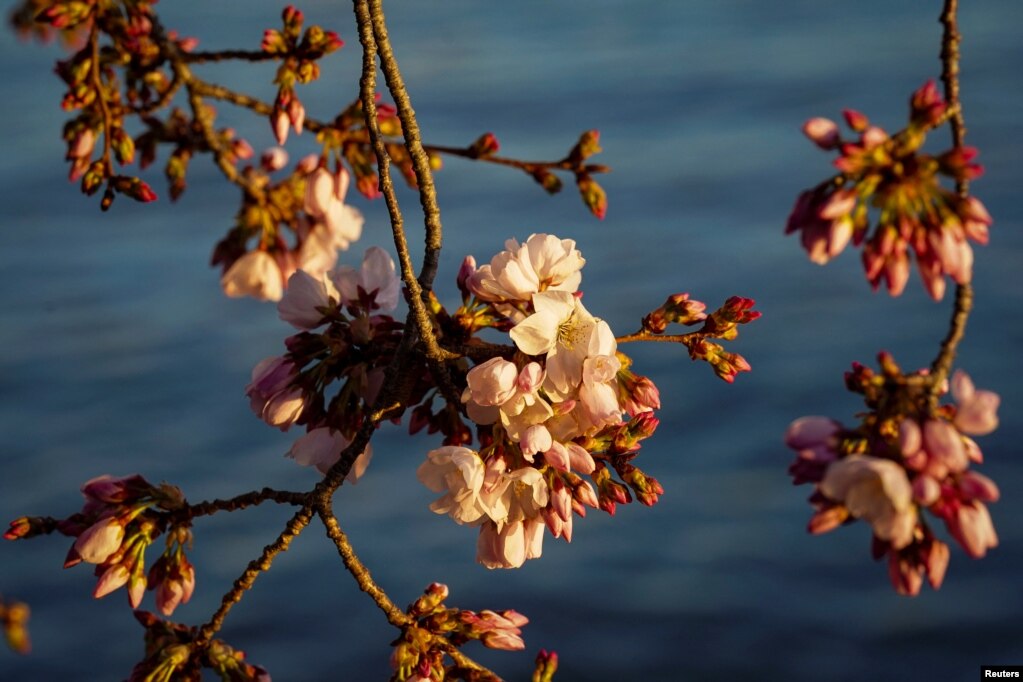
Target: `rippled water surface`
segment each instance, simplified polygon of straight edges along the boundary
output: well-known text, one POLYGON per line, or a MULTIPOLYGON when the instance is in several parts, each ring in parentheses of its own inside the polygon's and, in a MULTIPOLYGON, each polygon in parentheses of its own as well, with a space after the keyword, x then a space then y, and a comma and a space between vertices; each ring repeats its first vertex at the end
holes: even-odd
MULTIPOLYGON (((939 2, 820 3, 800 0, 695 2, 389 1, 392 38, 428 141, 460 145, 491 129, 511 156, 546 159, 563 154, 583 128, 601 129, 611 210, 602 224, 589 217, 572 194, 550 198, 514 172, 451 160, 437 178, 446 238, 440 294, 453 302, 455 268, 466 252, 486 261, 508 238, 546 230, 577 239, 588 261, 583 280, 588 308, 622 334, 669 292, 686 291, 713 304, 734 293, 754 296, 765 315, 735 344, 756 369, 729 387, 670 347, 632 347, 639 370, 656 378, 664 401, 661 430, 644 448, 643 466, 669 490, 656 508, 624 507, 613 520, 594 513, 578 524, 572 546, 548 541, 543 558, 515 572, 489 572, 474 564, 474 534, 426 510, 431 494, 415 481, 414 470, 433 441, 406 438, 394 427, 381 431, 375 462, 363 483, 338 497, 341 523, 380 583, 402 604, 435 579, 451 585, 451 603, 468 608, 513 607, 529 615, 527 647, 556 649, 563 659, 562 680, 871 679, 973 680, 981 663, 1023 663, 1023 485, 1020 363, 1023 146, 1023 6, 1016 0, 963 3, 963 95, 970 142, 979 146, 988 173, 974 188, 996 217, 991 247, 977 250, 977 306, 963 350, 963 364, 979 384, 1003 394, 1002 427, 983 442, 986 472, 1000 483, 1004 498, 991 509, 1003 544, 982 562, 955 552, 943 590, 910 600, 895 596, 860 524, 816 539, 805 534, 807 490, 790 487, 780 435, 790 419, 811 412, 851 418, 861 405, 842 389, 842 371, 886 348, 909 368, 931 361, 951 305, 929 303, 915 278, 900 300, 870 293, 852 252, 821 270, 780 229, 796 193, 829 173, 828 160, 798 134, 802 120, 853 105, 891 131, 903 125, 909 92, 938 73, 939 2)), ((0 162, 3 247, 0 251, 0 517, 75 511, 78 484, 95 474, 135 472, 179 484, 194 501, 260 487, 310 487, 314 475, 281 458, 292 439, 257 422, 241 392, 252 364, 279 351, 287 329, 270 306, 224 299, 207 261, 213 242, 229 227, 238 197, 203 159, 193 163, 188 194, 175 206, 117 204, 108 216, 64 181, 59 82, 50 74, 58 48, 23 45, 5 32, 0 37, 5 146, 0 162)), ((390 628, 350 580, 319 530, 301 536, 229 617, 222 635, 285 681, 386 679, 390 628)), ((0 544, 0 592, 30 601, 36 652, 26 659, 0 652, 0 680, 121 680, 141 655, 141 634, 119 594, 94 602, 88 568, 61 571, 66 539, 0 544)), ((235 576, 285 522, 287 510, 270 508, 204 521, 196 527, 197 593, 176 615, 189 623, 205 621, 235 576)), ((168 25, 202 38, 205 48, 258 47, 262 29, 278 22, 274 2, 216 3, 179 0, 158 5, 168 25)), ((324 118, 355 97, 359 49, 347 4, 320 0, 302 5, 310 19, 338 29, 349 44, 323 68, 323 83, 302 95, 311 114, 324 118)), ((266 64, 206 68, 209 78, 270 98, 273 92, 266 64)), ((259 148, 270 143, 269 126, 223 104, 219 113, 259 148)), ((384 206, 357 200, 367 216, 367 235, 356 250, 388 241, 384 206)), ((511 679, 526 679, 532 655, 480 654, 511 679)), ((414 225, 413 194, 402 193, 414 225)))

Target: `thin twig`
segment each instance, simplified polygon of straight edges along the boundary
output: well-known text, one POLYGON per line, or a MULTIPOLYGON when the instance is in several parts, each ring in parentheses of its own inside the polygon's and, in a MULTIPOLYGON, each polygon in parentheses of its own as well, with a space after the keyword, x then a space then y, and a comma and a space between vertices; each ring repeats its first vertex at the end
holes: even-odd
MULTIPOLYGON (((959 149, 963 147, 966 130, 959 94, 959 45, 961 37, 958 29, 957 18, 958 0, 946 0, 940 20, 943 26, 941 57, 943 67, 941 76, 949 108, 952 112, 950 124, 954 149, 959 149)), ((932 410, 936 405, 955 358, 957 347, 964 335, 973 300, 972 286, 967 283, 957 285, 954 305, 948 332, 941 344, 939 352, 931 366, 929 400, 932 410)), ((960 197, 967 198, 969 191, 968 179, 958 178, 956 184, 956 190, 960 197)))
POLYGON ((395 604, 373 579, 368 569, 355 554, 347 538, 334 515, 331 502, 329 498, 317 505, 316 511, 324 525, 328 536, 334 543, 345 567, 355 579, 360 589, 371 597, 385 615, 389 623, 400 628, 404 627, 409 624, 410 620, 403 610, 395 604))
POLYGON ((223 511, 233 512, 270 501, 280 504, 303 505, 309 501, 309 493, 283 491, 266 487, 259 491, 252 491, 227 499, 216 499, 190 505, 180 512, 174 514, 184 516, 188 519, 211 515, 223 511))
POLYGON ((190 63, 201 63, 216 62, 230 60, 239 60, 253 62, 259 62, 280 59, 280 55, 272 54, 260 51, 233 49, 228 50, 210 51, 182 52, 181 55, 183 61, 190 63))
POLYGON ((91 67, 90 72, 92 85, 95 90, 95 97, 100 109, 103 129, 103 147, 102 158, 104 169, 104 175, 108 177, 113 172, 111 156, 112 138, 111 134, 113 126, 111 110, 108 104, 102 79, 100 53, 99 30, 98 21, 94 20, 89 39, 91 50, 91 67))
POLYGON ((250 562, 244 572, 234 582, 232 588, 222 599, 220 606, 207 623, 200 627, 195 642, 196 647, 201 648, 208 644, 213 635, 221 628, 224 620, 231 609, 252 586, 259 575, 269 569, 274 558, 282 552, 287 550, 291 542, 310 523, 313 513, 311 505, 306 504, 288 521, 285 528, 271 544, 265 547, 259 558, 250 562))

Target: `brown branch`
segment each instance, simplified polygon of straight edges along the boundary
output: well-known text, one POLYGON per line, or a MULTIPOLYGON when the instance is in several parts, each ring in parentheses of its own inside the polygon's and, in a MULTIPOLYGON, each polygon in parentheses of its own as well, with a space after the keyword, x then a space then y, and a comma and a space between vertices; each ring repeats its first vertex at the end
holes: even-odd
POLYGON ((253 62, 267 61, 281 59, 280 55, 266 53, 261 50, 251 50, 229 49, 228 50, 210 51, 182 52, 181 54, 182 60, 188 63, 202 63, 217 62, 229 60, 239 60, 253 62))
POLYGON ((385 591, 376 584, 367 568, 355 554, 352 547, 334 515, 331 501, 328 497, 316 506, 316 511, 325 527, 327 535, 334 543, 345 567, 355 579, 360 589, 371 597, 385 615, 389 623, 399 628, 403 628, 410 623, 410 619, 388 596, 385 591))
POLYGON ((104 176, 109 177, 113 172, 111 156, 112 139, 111 135, 112 127, 112 114, 105 95, 101 71, 99 32, 98 22, 94 19, 92 28, 90 32, 89 41, 91 49, 91 67, 90 72, 92 84, 96 94, 96 100, 100 109, 103 128, 103 146, 102 159, 104 167, 104 176))
POLYGON ((702 332, 696 331, 683 334, 654 334, 643 329, 641 329, 633 333, 616 338, 616 342, 623 343, 642 341, 676 343, 684 343, 689 339, 698 336, 707 336, 706 332, 702 332))
POLYGON ((273 543, 265 547, 259 558, 250 562, 243 574, 234 581, 232 588, 222 599, 220 606, 207 623, 200 627, 195 642, 196 647, 201 648, 207 645, 212 637, 222 626, 224 619, 232 608, 252 586, 260 574, 269 569, 274 558, 280 553, 287 550, 291 542, 310 523, 313 513, 311 504, 306 504, 288 521, 286 526, 273 543))
POLYGON ((601 164, 589 164, 581 165, 574 163, 568 157, 555 161, 528 161, 494 155, 486 155, 482 156, 474 152, 470 148, 423 144, 426 151, 516 168, 530 174, 540 170, 559 170, 574 173, 610 173, 611 167, 601 164))
POLYGON ((197 517, 208 516, 223 511, 234 512, 269 501, 280 504, 303 505, 309 501, 309 494, 289 491, 283 491, 266 487, 259 491, 252 491, 227 499, 218 499, 206 501, 187 506, 182 512, 175 512, 174 516, 183 516, 186 521, 197 517))
MULTIPOLYGON (((950 124, 954 149, 959 149, 963 147, 966 130, 959 94, 959 46, 961 38, 958 28, 957 18, 958 0, 946 0, 940 19, 943 29, 941 56, 942 66, 942 80, 951 116, 950 124)), ((936 408, 938 399, 953 364, 958 346, 965 333, 967 321, 973 305, 973 291, 970 283, 957 285, 954 306, 947 335, 942 342, 939 352, 932 364, 930 374, 931 379, 929 401, 932 408, 936 408)), ((969 183, 964 177, 956 180, 956 190, 960 197, 967 198, 969 191, 969 183)))

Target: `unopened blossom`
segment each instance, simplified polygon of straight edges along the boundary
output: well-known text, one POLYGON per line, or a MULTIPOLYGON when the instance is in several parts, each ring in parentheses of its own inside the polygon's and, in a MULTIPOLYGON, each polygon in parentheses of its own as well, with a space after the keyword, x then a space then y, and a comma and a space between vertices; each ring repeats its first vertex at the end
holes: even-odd
POLYGON ((251 296, 259 300, 279 301, 283 295, 284 277, 280 267, 275 259, 268 252, 256 250, 246 253, 234 262, 221 278, 221 286, 227 296, 234 298, 251 296))
POLYGON ((122 522, 115 517, 107 517, 99 520, 79 535, 73 547, 73 551, 77 553, 81 560, 88 563, 101 564, 119 549, 124 539, 125 534, 122 522))
POLYGON ((326 274, 315 277, 302 270, 297 270, 288 281, 288 287, 278 305, 278 314, 281 319, 301 330, 312 330, 323 324, 325 316, 322 310, 338 303, 341 297, 332 280, 326 274))
POLYGON ((499 406, 507 401, 514 395, 519 371, 515 364, 501 357, 495 357, 476 366, 468 372, 466 379, 468 396, 463 396, 463 401, 468 397, 480 406, 499 406))
POLYGON ((457 446, 445 446, 428 452, 426 461, 417 469, 417 478, 431 491, 445 494, 430 505, 431 510, 439 514, 448 514, 459 524, 475 523, 488 512, 480 495, 484 480, 485 472, 483 463, 478 454, 469 448, 457 446))
POLYGON ((997 409, 1000 403, 1000 397, 994 392, 983 390, 976 390, 970 377, 963 370, 958 370, 953 376, 951 384, 952 394, 957 403, 957 412, 953 423, 957 429, 964 433, 972 435, 985 435, 995 430, 998 425, 997 409))
POLYGON ((986 505, 974 501, 961 504, 954 515, 947 522, 947 526, 951 534, 972 558, 982 558, 989 549, 997 547, 998 543, 998 538, 986 505))
POLYGON ((912 500, 912 489, 903 467, 890 460, 861 455, 852 455, 830 464, 820 485, 821 492, 828 497, 843 504, 853 517, 863 519, 870 524, 876 536, 891 543, 893 549, 900 549, 910 544, 917 521, 917 512, 912 500))
POLYGON ((506 250, 496 255, 490 263, 477 269, 468 280, 468 286, 480 300, 495 302, 529 302, 533 294, 548 290, 575 292, 581 280, 581 269, 586 261, 575 247, 575 241, 544 234, 533 234, 521 245, 512 238, 505 243, 506 250))
MULTIPOLYGON (((327 427, 318 427, 296 440, 286 455, 300 465, 315 467, 321 474, 326 474, 334 464, 339 461, 342 451, 350 445, 351 441, 342 434, 327 427)), ((370 464, 373 455, 372 446, 367 444, 366 448, 355 460, 344 480, 351 484, 356 484, 370 464)))
POLYGON ((591 355, 583 361, 582 381, 578 394, 579 408, 586 423, 586 430, 595 430, 607 425, 621 422, 622 410, 618 401, 618 394, 614 385, 620 364, 615 355, 591 355))
POLYGON ((499 613, 489 610, 483 610, 473 618, 467 619, 474 633, 479 634, 484 646, 495 649, 512 650, 523 650, 525 645, 521 637, 521 628, 529 622, 527 617, 513 610, 506 610, 499 613))
POLYGON ((286 150, 281 147, 271 147, 263 152, 260 159, 261 166, 268 172, 275 172, 285 167, 288 162, 288 155, 286 150))
POLYGON ((520 322, 511 330, 510 335, 518 348, 526 354, 535 356, 546 355, 546 369, 547 375, 544 387, 554 400, 562 400, 573 396, 583 379, 583 365, 586 358, 592 356, 614 356, 617 346, 614 336, 606 322, 590 315, 578 298, 569 293, 561 291, 547 291, 533 295, 532 301, 536 312, 520 322))
POLYGON ((332 274, 332 279, 345 304, 356 304, 360 299, 360 290, 373 300, 373 309, 388 312, 397 308, 402 285, 394 262, 388 253, 379 247, 371 247, 365 252, 360 269, 356 270, 349 266, 338 266, 332 274))
POLYGON ((541 557, 544 523, 540 518, 506 523, 499 530, 496 523, 488 522, 481 527, 477 545, 477 561, 489 569, 500 568, 517 568, 522 566, 527 559, 537 558, 541 557))

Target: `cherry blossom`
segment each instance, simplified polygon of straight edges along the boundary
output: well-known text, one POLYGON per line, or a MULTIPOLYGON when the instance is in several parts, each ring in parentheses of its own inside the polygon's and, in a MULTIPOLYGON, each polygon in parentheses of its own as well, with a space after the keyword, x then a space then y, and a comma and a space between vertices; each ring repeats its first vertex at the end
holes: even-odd
POLYGON ((821 484, 821 491, 830 498, 843 504, 854 518, 862 518, 870 524, 876 536, 890 542, 895 549, 900 549, 910 543, 917 520, 916 508, 912 503, 912 490, 904 469, 892 461, 869 456, 851 455, 829 466, 821 484))
POLYGON ((284 287, 284 276, 278 263, 271 255, 264 251, 257 250, 246 253, 236 260, 224 274, 221 280, 221 285, 226 295, 233 298, 251 296, 259 300, 277 301, 282 298, 284 287))
MULTIPOLYGON (((341 452, 352 442, 342 434, 327 427, 319 427, 311 430, 305 435, 296 440, 286 455, 300 465, 314 467, 324 475, 340 458, 341 452)), ((355 485, 363 475, 371 462, 373 454, 372 445, 367 445, 365 450, 357 457, 344 481, 355 485)))

